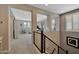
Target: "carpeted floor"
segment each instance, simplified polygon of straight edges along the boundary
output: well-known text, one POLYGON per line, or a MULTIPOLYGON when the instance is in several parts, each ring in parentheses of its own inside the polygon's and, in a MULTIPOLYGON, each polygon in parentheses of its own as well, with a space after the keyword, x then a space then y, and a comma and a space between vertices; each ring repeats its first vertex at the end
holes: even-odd
POLYGON ((32 35, 30 34, 20 34, 18 37, 18 39, 14 39, 12 40, 11 51, 8 53, 13 54, 38 54, 39 52, 33 44, 32 39, 32 35))

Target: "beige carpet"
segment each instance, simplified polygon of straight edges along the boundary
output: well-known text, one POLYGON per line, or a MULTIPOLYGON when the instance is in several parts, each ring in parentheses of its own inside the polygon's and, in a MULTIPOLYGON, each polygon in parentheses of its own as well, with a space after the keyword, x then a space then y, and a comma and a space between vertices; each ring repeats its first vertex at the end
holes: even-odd
POLYGON ((20 34, 18 37, 18 39, 14 39, 12 40, 11 51, 8 53, 13 54, 38 54, 39 52, 33 44, 32 39, 32 35, 30 34, 20 34))

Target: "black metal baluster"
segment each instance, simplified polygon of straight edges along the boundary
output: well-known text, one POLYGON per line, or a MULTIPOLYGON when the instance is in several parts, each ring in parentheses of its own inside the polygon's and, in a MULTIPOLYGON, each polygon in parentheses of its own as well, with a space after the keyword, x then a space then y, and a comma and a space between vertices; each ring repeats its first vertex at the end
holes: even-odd
POLYGON ((59 53, 59 45, 58 47, 58 55, 59 53))
POLYGON ((41 31, 41 53, 43 53, 43 31, 41 31))
POLYGON ((44 54, 45 52, 45 35, 44 38, 44 47, 43 45, 44 49, 44 54))

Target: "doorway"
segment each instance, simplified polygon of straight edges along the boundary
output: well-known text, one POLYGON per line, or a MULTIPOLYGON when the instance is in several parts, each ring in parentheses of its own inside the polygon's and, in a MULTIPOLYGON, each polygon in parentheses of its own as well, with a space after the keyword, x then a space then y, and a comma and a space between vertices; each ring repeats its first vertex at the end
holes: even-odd
POLYGON ((38 53, 36 49, 33 45, 32 36, 32 20, 31 16, 32 18, 32 13, 29 11, 20 10, 20 9, 11 8, 10 11, 10 32, 11 36, 10 34, 11 42, 11 49, 9 53, 16 54, 27 54, 38 53))

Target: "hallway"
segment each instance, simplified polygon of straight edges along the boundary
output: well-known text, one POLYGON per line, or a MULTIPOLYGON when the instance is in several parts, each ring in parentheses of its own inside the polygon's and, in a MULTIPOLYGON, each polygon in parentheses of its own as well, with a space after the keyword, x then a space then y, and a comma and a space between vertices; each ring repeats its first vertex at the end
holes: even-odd
POLYGON ((33 44, 32 42, 31 35, 32 34, 20 34, 19 37, 19 39, 13 39, 12 42, 11 48, 12 46, 11 50, 12 51, 8 53, 15 54, 38 54, 39 52, 33 44), (28 37, 28 38, 27 39, 27 37, 28 37))
POLYGON ((1 41, 0 46, 0 53, 21 54, 37 54, 46 53, 44 52, 48 53, 53 54, 51 53, 55 54, 54 53, 58 54, 63 53, 63 52, 64 51, 66 54, 79 54, 79 6, 75 4, 69 5, 71 4, 51 4, 47 6, 46 6, 43 4, 34 4, 30 5, 32 4, 25 5, 27 4, 21 5, 22 4, 16 5, 18 4, 12 5, 8 5, 2 4, 4 5, 0 5, 0 18, 1 16, 0 23, 0 37, 2 37, 0 41, 1 41), (58 12, 61 11, 63 12, 58 12), (33 34, 33 39, 32 37, 33 34), (63 50, 63 51, 60 51, 62 50, 63 50))

